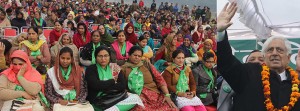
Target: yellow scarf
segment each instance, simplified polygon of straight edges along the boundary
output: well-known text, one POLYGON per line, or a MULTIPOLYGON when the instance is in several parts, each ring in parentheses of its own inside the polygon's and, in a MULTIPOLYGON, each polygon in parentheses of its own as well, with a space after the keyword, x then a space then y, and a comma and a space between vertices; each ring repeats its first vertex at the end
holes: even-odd
POLYGON ((21 44, 23 44, 27 46, 31 51, 35 51, 39 50, 42 45, 43 45, 45 41, 43 40, 38 40, 38 43, 36 44, 32 44, 30 41, 27 40, 23 41, 22 41, 19 46, 20 46, 21 49, 21 44))

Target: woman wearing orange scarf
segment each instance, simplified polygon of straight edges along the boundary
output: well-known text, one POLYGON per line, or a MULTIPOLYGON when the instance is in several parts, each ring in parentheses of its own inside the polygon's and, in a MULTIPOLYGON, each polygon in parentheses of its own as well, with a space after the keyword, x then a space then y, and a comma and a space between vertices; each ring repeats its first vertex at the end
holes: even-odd
MULTIPOLYGON (((31 100, 35 99, 39 94, 40 98, 44 95, 40 92, 45 90, 44 89, 44 83, 41 76, 38 71, 35 70, 31 65, 28 55, 24 51, 20 50, 15 50, 10 57, 11 61, 12 61, 10 67, 2 72, 0 78, 0 104, 1 100, 6 101, 15 99, 22 100, 26 99, 27 100, 31 100)), ((3 105, 1 103, 0 105, 0 110, 2 106, 3 105)), ((46 98, 41 98, 44 99, 46 98)))

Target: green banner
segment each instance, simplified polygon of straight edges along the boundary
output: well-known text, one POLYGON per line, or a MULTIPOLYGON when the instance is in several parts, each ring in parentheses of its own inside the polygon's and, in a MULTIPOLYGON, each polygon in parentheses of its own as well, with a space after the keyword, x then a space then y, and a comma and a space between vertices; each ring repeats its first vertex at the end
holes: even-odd
MULTIPOLYGON (((229 40, 229 41, 231 45, 233 55, 238 58, 241 62, 245 63, 247 57, 251 51, 256 49, 261 50, 263 42, 258 42, 254 39, 249 39, 251 40, 229 40)), ((294 70, 296 66, 296 59, 298 51, 300 48, 300 38, 291 38, 287 40, 289 40, 292 46, 292 52, 290 60, 290 64, 289 64, 294 70)), ((261 40, 264 41, 266 40, 261 40)))

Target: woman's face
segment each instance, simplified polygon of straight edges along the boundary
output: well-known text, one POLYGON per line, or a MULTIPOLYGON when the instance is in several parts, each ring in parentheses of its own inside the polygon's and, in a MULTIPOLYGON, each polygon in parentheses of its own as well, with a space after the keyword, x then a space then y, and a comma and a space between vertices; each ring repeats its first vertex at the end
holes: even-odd
POLYGON ((122 32, 118 34, 117 38, 118 42, 122 43, 125 42, 126 38, 124 32, 122 32))
POLYGON ((204 42, 204 47, 206 50, 210 50, 212 48, 212 44, 209 42, 204 42))
POLYGON ((64 35, 62 39, 62 45, 66 45, 70 44, 71 41, 69 36, 68 35, 64 35))
POLYGON ((17 18, 23 18, 23 16, 20 12, 17 16, 17 18))
POLYGON ((146 31, 147 29, 145 25, 143 25, 142 28, 142 32, 146 31))
POLYGON ((201 33, 203 32, 203 27, 201 26, 199 26, 197 31, 201 33))
POLYGON ((131 27, 128 27, 127 32, 129 33, 133 33, 133 27, 129 26, 131 27))
POLYGON ((40 18, 40 14, 38 12, 36 13, 35 13, 34 17, 35 15, 35 18, 39 19, 40 18))
POLYGON ((32 42, 34 42, 38 40, 38 33, 36 33, 31 27, 28 31, 28 40, 32 42))
POLYGON ((99 65, 100 63, 100 66, 104 67, 108 65, 110 61, 110 57, 109 53, 105 50, 103 50, 99 51, 99 53, 97 55, 96 60, 99 65))
POLYGON ((170 23, 168 23, 170 22, 166 23, 165 27, 168 28, 170 28, 170 23))
POLYGON ((175 46, 176 46, 177 41, 177 37, 174 37, 172 41, 172 45, 175 46))
POLYGON ((143 35, 146 37, 144 38, 150 39, 150 35, 147 33, 143 35))
POLYGON ((72 15, 68 15, 67 19, 69 20, 73 20, 73 16, 72 15))
POLYGON ((212 69, 215 63, 214 60, 214 58, 212 57, 210 58, 205 61, 204 62, 204 66, 210 69, 212 69))
POLYGON ((99 30, 101 34, 101 35, 105 34, 105 30, 103 25, 101 25, 100 27, 99 25, 99 30))
POLYGON ((18 73, 21 68, 25 63, 25 61, 21 60, 18 58, 14 58, 12 59, 13 71, 16 73, 18 73))
POLYGON ((73 25, 71 24, 67 24, 67 27, 71 29, 72 27, 73 29, 73 25))
POLYGON ((178 41, 182 42, 180 41, 183 39, 182 34, 178 34, 177 37, 178 41))
POLYGON ((184 60, 185 58, 184 53, 179 53, 174 59, 173 61, 176 65, 181 66, 185 65, 184 64, 184 60))
POLYGON ((191 42, 189 38, 185 38, 183 42, 185 46, 189 47, 190 46, 190 42, 191 42))
POLYGON ((70 52, 64 52, 66 53, 62 53, 59 58, 59 62, 61 67, 66 68, 72 63, 72 58, 70 52))
POLYGON ((140 25, 142 23, 142 19, 138 19, 137 23, 138 22, 140 25))
POLYGON ((59 31, 60 32, 62 28, 61 24, 57 22, 55 22, 55 27, 54 27, 56 31, 59 31))
POLYGON ((80 34, 84 34, 85 30, 84 26, 80 25, 78 28, 79 35, 80 34))
POLYGON ((142 52, 140 50, 136 50, 135 52, 134 50, 134 54, 133 52, 129 57, 130 62, 134 64, 136 64, 140 63, 140 62, 142 58, 142 52))
POLYGON ((23 34, 18 37, 18 42, 21 43, 23 41, 28 39, 26 34, 23 34))
POLYGON ((139 41, 139 47, 140 45, 143 49, 147 44, 147 39, 143 39, 142 41, 139 41))
POLYGON ((92 38, 93 43, 99 43, 101 39, 100 38, 100 33, 97 31, 93 33, 92 38))
POLYGON ((80 21, 85 21, 85 19, 82 15, 79 20, 80 21))

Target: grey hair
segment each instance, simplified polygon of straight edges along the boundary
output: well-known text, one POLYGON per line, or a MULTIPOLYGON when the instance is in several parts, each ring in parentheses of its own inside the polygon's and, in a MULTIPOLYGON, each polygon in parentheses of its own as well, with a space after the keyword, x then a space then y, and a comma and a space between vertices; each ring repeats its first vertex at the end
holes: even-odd
POLYGON ((273 36, 269 38, 268 38, 264 43, 262 47, 262 54, 265 56, 267 48, 272 41, 276 39, 282 40, 284 43, 287 50, 287 55, 291 54, 292 52, 291 48, 291 44, 286 38, 278 36, 273 36))

